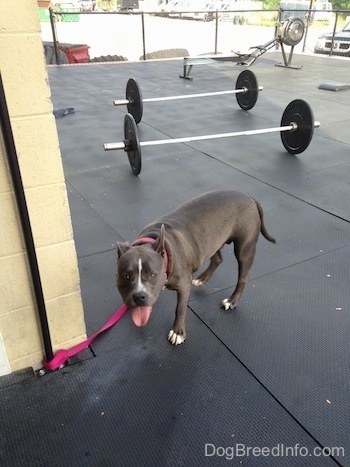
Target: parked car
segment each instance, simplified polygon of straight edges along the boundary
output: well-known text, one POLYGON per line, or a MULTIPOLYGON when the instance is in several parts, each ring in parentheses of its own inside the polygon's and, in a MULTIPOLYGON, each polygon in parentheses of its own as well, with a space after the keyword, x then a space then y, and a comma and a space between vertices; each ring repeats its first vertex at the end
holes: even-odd
POLYGON ((76 21, 79 19, 79 15, 80 7, 78 2, 77 1, 67 2, 60 2, 62 1, 52 3, 53 10, 55 14, 55 19, 57 22, 64 21, 76 21), (66 15, 62 12, 72 13, 76 13, 76 15, 66 15))
POLYGON ((280 3, 280 7, 281 11, 280 20, 281 22, 286 21, 290 18, 295 17, 301 18, 305 23, 312 19, 310 16, 310 0, 282 0, 280 3))
POLYGON ((281 0, 280 3, 281 14, 280 17, 280 21, 285 21, 292 17, 298 17, 304 20, 305 24, 311 24, 315 21, 331 21, 334 15, 332 14, 333 7, 331 2, 327 0, 316 0, 312 1, 312 6, 310 10, 310 0, 281 0))
POLYGON ((179 16, 180 14, 179 12, 183 11, 183 2, 181 1, 173 0, 166 4, 162 4, 160 10, 161 13, 165 13, 168 16, 179 16))
POLYGON ((162 4, 160 9, 161 13, 164 13, 168 16, 210 21, 214 19, 215 5, 212 3, 207 2, 202 4, 195 1, 189 0, 177 1, 179 0, 171 0, 168 4, 164 5, 162 4))
POLYGON ((203 10, 194 14, 194 19, 199 19, 205 21, 210 21, 214 20, 216 8, 214 3, 204 3, 206 4, 200 6, 199 10, 203 10))
MULTIPOLYGON (((350 56, 350 22, 348 22, 340 31, 335 33, 332 54, 337 55, 346 56, 350 56)), ((314 48, 314 53, 324 54, 328 54, 331 52, 333 36, 333 32, 320 35, 318 39, 314 48)))
POLYGON ((215 5, 212 3, 205 3, 203 4, 195 2, 187 1, 189 2, 184 2, 185 13, 181 15, 183 17, 200 20, 207 21, 211 21, 214 19, 215 5))
POLYGON ((225 3, 221 5, 220 5, 219 9, 220 13, 219 14, 219 18, 221 21, 228 22, 233 22, 233 24, 238 24, 242 25, 245 24, 246 20, 245 20, 243 12, 235 11, 230 11, 235 9, 236 8, 229 3, 225 3))
POLYGON ((53 9, 64 11, 79 11, 80 7, 80 5, 78 1, 64 2, 66 1, 58 1, 50 3, 53 5, 53 9))
POLYGON ((248 11, 259 11, 263 9, 263 2, 254 0, 239 0, 231 1, 233 0, 219 4, 217 9, 220 11, 219 15, 219 19, 222 21, 231 22, 235 25, 243 25, 247 23, 249 18, 252 14, 248 11))
POLYGON ((136 10, 139 9, 139 1, 137 0, 118 0, 116 1, 117 9, 118 11, 129 12, 131 12, 136 9, 136 10))
POLYGON ((95 10, 96 6, 96 0, 80 0, 80 10, 83 11, 91 11, 95 10))

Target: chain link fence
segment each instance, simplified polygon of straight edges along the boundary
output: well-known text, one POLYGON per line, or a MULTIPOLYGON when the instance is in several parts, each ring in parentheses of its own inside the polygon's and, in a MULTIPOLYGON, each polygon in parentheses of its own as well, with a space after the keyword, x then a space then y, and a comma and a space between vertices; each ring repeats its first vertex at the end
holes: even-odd
POLYGON ((49 9, 45 18, 41 15, 41 29, 48 63, 78 63, 112 61, 132 61, 190 56, 198 56, 208 54, 225 54, 246 53, 252 48, 263 46, 276 36, 277 24, 287 16, 301 17, 305 24, 304 37, 295 48, 295 53, 322 54, 346 57, 350 57, 350 25, 346 26, 350 11, 334 11, 308 10, 288 12, 281 10, 225 10, 154 12, 97 12, 57 11, 49 9))

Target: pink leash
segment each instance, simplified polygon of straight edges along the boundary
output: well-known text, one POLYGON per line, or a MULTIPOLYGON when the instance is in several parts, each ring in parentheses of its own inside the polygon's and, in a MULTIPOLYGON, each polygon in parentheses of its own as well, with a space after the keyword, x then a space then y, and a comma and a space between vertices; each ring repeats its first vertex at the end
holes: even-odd
POLYGON ((88 347, 95 338, 118 322, 126 312, 128 307, 124 304, 116 311, 110 319, 106 322, 102 328, 87 339, 68 350, 59 350, 52 359, 48 362, 44 360, 43 365, 45 369, 50 371, 54 371, 60 368, 71 357, 77 354, 88 347))

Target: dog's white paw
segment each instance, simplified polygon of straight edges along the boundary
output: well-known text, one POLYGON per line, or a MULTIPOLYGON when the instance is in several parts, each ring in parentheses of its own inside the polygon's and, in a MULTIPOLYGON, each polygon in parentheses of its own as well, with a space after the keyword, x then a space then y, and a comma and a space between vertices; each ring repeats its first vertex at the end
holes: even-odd
POLYGON ((226 311, 230 309, 236 308, 235 307, 235 305, 231 302, 230 298, 225 298, 221 303, 221 308, 222 308, 226 311))
POLYGON ((174 345, 178 345, 184 342, 185 340, 185 338, 181 335, 176 334, 174 330, 170 330, 168 336, 168 340, 174 345))
POLYGON ((192 281, 192 285, 196 287, 198 287, 204 284, 203 283, 201 280, 197 279, 193 279, 192 281))

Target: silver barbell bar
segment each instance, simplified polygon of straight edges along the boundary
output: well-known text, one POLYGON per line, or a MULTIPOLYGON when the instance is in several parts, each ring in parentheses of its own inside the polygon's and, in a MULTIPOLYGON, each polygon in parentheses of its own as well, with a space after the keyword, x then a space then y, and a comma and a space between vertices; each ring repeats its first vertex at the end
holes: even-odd
POLYGON ((249 70, 245 70, 241 72, 236 81, 236 86, 234 90, 206 92, 204 93, 158 97, 143 99, 141 90, 136 80, 132 78, 129 79, 126 86, 125 99, 118 99, 113 101, 114 106, 127 106, 128 111, 134 118, 137 125, 141 121, 143 114, 143 104, 146 103, 163 102, 179 100, 223 95, 232 94, 236 94, 236 99, 239 106, 244 110, 249 110, 253 108, 257 101, 259 91, 263 90, 263 86, 258 86, 257 80, 253 72, 249 70))
MULTIPOLYGON (((159 140, 143 141, 139 143, 141 147, 154 146, 159 145, 184 143, 196 141, 200 141, 218 139, 233 137, 255 135, 259 134, 263 134, 275 132, 293 131, 297 130, 298 126, 295 122, 291 122, 291 124, 286 126, 275 127, 263 129, 259 129, 243 131, 239 131, 228 133, 217 134, 198 136, 193 136, 159 140)), ((126 142, 116 142, 114 143, 104 143, 104 151, 122 150, 126 150, 126 142)), ((314 124, 314 128, 320 127, 320 122, 315 120, 314 124)))
MULTIPOLYGON (((248 92, 248 88, 244 87, 243 88, 234 90, 217 91, 213 92, 201 93, 184 95, 149 98, 143 99, 144 104, 145 103, 158 102, 162 102, 166 101, 186 99, 205 97, 233 94, 245 93, 248 92)), ((127 100, 129 99, 121 99, 113 101, 114 106, 128 105, 129 103, 133 103, 133 99, 127 100)), ((257 91, 262 91, 264 87, 259 86, 257 91)))

